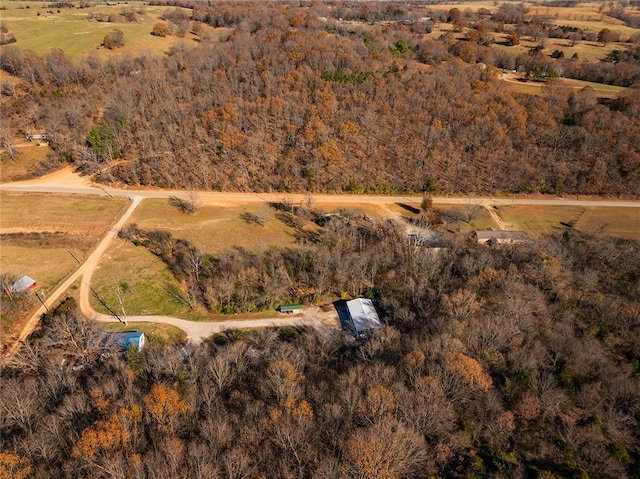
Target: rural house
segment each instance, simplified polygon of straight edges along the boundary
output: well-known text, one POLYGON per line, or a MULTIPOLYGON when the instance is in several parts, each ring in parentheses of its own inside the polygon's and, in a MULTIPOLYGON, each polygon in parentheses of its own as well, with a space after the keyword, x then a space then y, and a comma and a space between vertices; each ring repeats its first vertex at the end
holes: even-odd
POLYGON ((348 315, 348 319, 345 323, 347 329, 353 334, 356 339, 365 339, 372 330, 380 328, 382 325, 371 299, 359 298, 346 302, 348 315))
POLYGON ((526 240, 528 237, 526 233, 522 231, 516 231, 494 230, 488 229, 490 230, 476 230, 471 233, 471 238, 479 244, 493 245, 504 244, 511 244, 520 243, 526 240))

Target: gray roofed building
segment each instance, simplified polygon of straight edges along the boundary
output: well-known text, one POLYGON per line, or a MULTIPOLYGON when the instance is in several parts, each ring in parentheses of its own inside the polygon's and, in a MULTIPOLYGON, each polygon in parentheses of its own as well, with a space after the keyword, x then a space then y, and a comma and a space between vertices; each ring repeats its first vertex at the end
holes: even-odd
POLYGON ((382 326, 381 322, 371 299, 360 298, 345 302, 346 303, 349 315, 349 320, 348 327, 357 339, 365 338, 369 332, 382 326))
POLYGON ((30 277, 25 275, 18 279, 10 288, 10 293, 24 293, 29 292, 36 288, 37 284, 35 280, 30 277))
POLYGON ((472 239, 478 243, 490 245, 519 243, 524 241, 528 238, 527 234, 523 231, 488 230, 476 230, 471 233, 472 239))

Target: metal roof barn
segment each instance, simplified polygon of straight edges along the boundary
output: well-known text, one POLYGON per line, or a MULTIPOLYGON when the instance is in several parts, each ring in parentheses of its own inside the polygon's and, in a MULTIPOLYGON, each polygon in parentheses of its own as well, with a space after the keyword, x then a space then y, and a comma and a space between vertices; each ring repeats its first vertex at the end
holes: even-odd
POLYGON ((28 276, 23 276, 15 282, 10 288, 10 293, 19 293, 28 292, 34 289, 37 285, 36 281, 32 278, 28 276))
POLYGON ((357 338, 363 338, 370 330, 381 328, 381 322, 372 301, 369 299, 359 298, 347 302, 346 304, 348 309, 351 324, 354 333, 357 338))

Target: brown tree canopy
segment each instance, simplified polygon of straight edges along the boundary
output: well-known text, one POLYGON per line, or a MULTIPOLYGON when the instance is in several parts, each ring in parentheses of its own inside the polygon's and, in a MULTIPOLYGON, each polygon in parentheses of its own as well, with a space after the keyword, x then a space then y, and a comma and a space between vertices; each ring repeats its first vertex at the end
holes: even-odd
MULTIPOLYGON (((24 95, 5 100, 7 118, 19 128, 38 123, 52 132, 50 144, 56 153, 86 174, 100 174, 100 181, 176 188, 255 191, 418 192, 434 188, 443 193, 539 192, 553 194, 593 194, 639 196, 640 166, 634 152, 640 151, 639 89, 630 89, 619 102, 598 102, 576 115, 568 92, 550 86, 537 95, 517 94, 503 87, 496 69, 476 66, 475 62, 522 70, 544 79, 561 70, 575 77, 634 84, 640 71, 635 55, 619 54, 613 62, 585 63, 539 55, 513 55, 492 50, 480 36, 487 23, 478 22, 478 43, 451 39, 424 41, 407 30, 374 26, 345 28, 336 23, 319 21, 312 8, 252 6, 231 3, 193 9, 192 20, 235 27, 227 41, 203 40, 197 45, 176 44, 165 57, 117 57, 105 62, 92 55, 74 63, 57 50, 40 58, 11 46, 4 49, 0 64, 5 71, 25 79, 24 95), (431 69, 419 68, 419 61, 432 63, 431 69), (51 85, 64 94, 47 94, 51 85), (91 126, 85 118, 96 118, 91 126)), ((383 10, 390 18, 400 12, 383 10)))
MULTIPOLYGON (((305 290, 324 273, 326 290, 339 292, 353 280, 316 269, 342 248, 342 272, 361 271, 355 279, 369 278, 363 293, 373 297, 385 326, 366 341, 351 339, 336 329, 229 331, 187 347, 150 341, 143 351, 102 350, 98 325, 80 316, 71 300, 43 318, 41 330, 0 370, 0 474, 7 477, 257 477, 272 478, 353 477, 421 478, 516 477, 595 477, 615 479, 635 477, 639 462, 640 380, 638 366, 640 347, 640 250, 637 243, 583 235, 573 232, 520 245, 491 249, 452 237, 438 254, 427 248, 417 248, 390 227, 355 222, 327 224, 312 253, 292 256, 278 250, 231 263, 246 277, 261 278, 261 295, 277 294, 278 282, 267 278, 270 272, 283 267, 296 289, 305 290)), ((230 280, 231 296, 242 298, 243 282, 230 280)), ((229 265, 229 251, 202 262, 229 265)))

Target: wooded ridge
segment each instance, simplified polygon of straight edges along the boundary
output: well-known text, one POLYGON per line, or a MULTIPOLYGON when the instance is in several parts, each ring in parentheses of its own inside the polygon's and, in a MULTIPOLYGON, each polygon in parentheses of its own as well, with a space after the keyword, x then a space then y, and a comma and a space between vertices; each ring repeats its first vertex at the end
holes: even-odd
MULTIPOLYGON (((640 193, 640 92, 634 87, 615 100, 599 100, 589 87, 576 92, 549 84, 538 96, 508 90, 500 79, 501 68, 515 67, 528 72, 559 66, 565 60, 536 55, 516 55, 445 35, 436 41, 398 23, 321 22, 327 7, 223 3, 210 8, 200 4, 192 10, 191 22, 235 28, 225 42, 204 38, 197 44, 178 43, 163 57, 118 55, 105 62, 92 54, 74 63, 59 49, 39 58, 12 45, 4 47, 0 67, 25 81, 2 100, 6 117, 16 132, 40 127, 50 133, 50 144, 58 158, 71 162, 81 171, 107 183, 235 191, 295 191, 376 193, 436 191, 443 193, 528 193, 617 195, 637 198, 640 193), (466 55, 471 47, 482 53, 466 55)), ((615 69, 615 78, 629 77, 628 85, 636 84, 640 70, 636 46, 609 62, 567 64, 565 69, 588 68, 615 69)))

